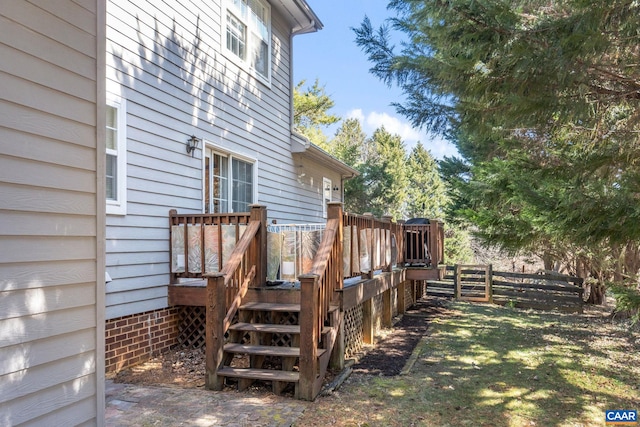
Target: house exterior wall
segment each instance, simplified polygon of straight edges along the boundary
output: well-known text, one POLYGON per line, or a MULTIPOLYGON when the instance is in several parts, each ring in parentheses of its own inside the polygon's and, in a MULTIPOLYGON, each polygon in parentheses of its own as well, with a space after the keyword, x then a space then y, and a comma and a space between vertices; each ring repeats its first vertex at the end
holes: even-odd
POLYGON ((0 128, 0 425, 101 425, 104 417, 104 271, 104 158, 96 153, 104 152, 104 85, 104 2, 100 0, 53 1, 6 1, 0 9, 0 128))
POLYGON ((324 166, 307 162, 304 168, 321 178, 310 182, 300 181, 298 162, 291 153, 291 28, 275 7, 271 7, 272 44, 270 85, 265 85, 222 55, 221 1, 147 1, 109 0, 107 6, 107 92, 126 101, 127 143, 126 215, 107 215, 107 272, 113 280, 107 284, 106 317, 111 319, 167 308, 167 286, 169 282, 169 244, 168 213, 171 208, 182 212, 202 212, 203 149, 206 143, 255 160, 257 165, 257 202, 267 206, 269 219, 277 219, 279 223, 322 221, 322 176, 331 176, 334 181, 340 177, 324 166), (193 156, 185 152, 186 142, 191 134, 202 140, 193 156))

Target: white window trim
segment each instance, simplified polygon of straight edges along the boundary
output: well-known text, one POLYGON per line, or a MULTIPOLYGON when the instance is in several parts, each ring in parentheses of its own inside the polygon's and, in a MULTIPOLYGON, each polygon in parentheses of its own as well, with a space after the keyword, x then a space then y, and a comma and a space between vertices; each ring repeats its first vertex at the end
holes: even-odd
POLYGON ((329 178, 323 177, 322 190, 322 204, 323 218, 326 219, 328 214, 327 209, 327 203, 332 201, 332 195, 333 189, 332 180, 329 178))
POLYGON ((126 100, 112 94, 107 94, 107 105, 117 109, 118 130, 117 135, 117 186, 116 190, 117 194, 117 200, 106 200, 106 213, 112 215, 126 215, 127 211, 127 182, 126 184, 127 172, 126 168, 127 166, 126 127, 126 100))
POLYGON ((202 184, 202 213, 205 213, 206 209, 205 202, 206 199, 204 182, 205 178, 205 159, 208 153, 207 149, 211 149, 216 154, 223 155, 229 159, 229 171, 230 175, 227 181, 229 200, 229 213, 234 213, 232 209, 232 176, 231 168, 233 159, 237 159, 252 164, 253 180, 253 204, 257 203, 259 194, 258 187, 258 169, 259 162, 257 158, 246 154, 232 151, 218 144, 205 140, 204 144, 202 160, 202 176, 201 180, 202 184))
POLYGON ((227 13, 231 13, 235 17, 241 21, 247 28, 247 34, 246 49, 248 55, 252 50, 252 31, 249 18, 237 16, 232 4, 232 0, 223 0, 221 3, 221 51, 223 56, 247 72, 259 81, 269 87, 271 87, 272 73, 272 33, 271 4, 264 0, 257 0, 267 9, 268 33, 268 48, 267 59, 268 63, 267 76, 264 76, 252 67, 249 59, 244 60, 232 52, 227 49, 226 40, 227 13))

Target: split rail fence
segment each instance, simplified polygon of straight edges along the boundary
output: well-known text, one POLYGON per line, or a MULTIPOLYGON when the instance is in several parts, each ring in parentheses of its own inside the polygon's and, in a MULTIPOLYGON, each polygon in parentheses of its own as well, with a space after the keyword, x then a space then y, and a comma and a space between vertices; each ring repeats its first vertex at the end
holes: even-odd
POLYGON ((427 295, 441 296, 454 298, 467 301, 488 302, 520 308, 530 308, 546 310, 552 309, 571 312, 583 312, 583 279, 576 277, 551 272, 529 273, 524 273, 493 271, 492 265, 456 265, 446 267, 445 274, 442 280, 432 281, 427 282, 427 295))

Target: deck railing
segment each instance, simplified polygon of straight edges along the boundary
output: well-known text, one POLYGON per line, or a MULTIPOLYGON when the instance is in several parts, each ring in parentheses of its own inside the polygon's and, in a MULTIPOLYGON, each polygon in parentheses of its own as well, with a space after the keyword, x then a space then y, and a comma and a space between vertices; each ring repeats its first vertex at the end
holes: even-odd
POLYGON ((342 277, 343 271, 343 248, 342 244, 343 236, 342 207, 341 203, 329 203, 327 223, 320 246, 314 260, 311 272, 300 276, 301 294, 300 329, 300 374, 299 391, 301 399, 312 400, 317 394, 322 381, 318 357, 318 348, 324 323, 328 321, 331 303, 338 303, 338 292, 342 289, 343 283, 342 277))
POLYGON ((224 337, 249 287, 263 284, 266 277, 266 207, 252 204, 248 226, 235 246, 223 266, 220 272, 204 274, 207 279, 206 330, 205 344, 206 352, 206 384, 208 388, 218 389, 221 387, 220 380, 216 373, 217 368, 222 364, 224 337))
POLYGON ((170 232, 170 263, 171 283, 175 283, 181 278, 202 278, 204 274, 220 272, 228 260, 234 248, 249 224, 251 213, 197 214, 178 214, 176 210, 171 210, 169 214, 170 232))
POLYGON ((442 222, 435 220, 431 220, 429 224, 403 224, 403 236, 405 248, 405 257, 404 262, 408 264, 412 264, 436 266, 444 261, 444 227, 442 222))
MULTIPOLYGON (((342 259, 342 275, 344 279, 358 277, 371 278, 375 271, 389 271, 396 265, 402 266, 406 264, 436 267, 444 258, 444 234, 443 223, 432 219, 429 224, 419 225, 394 222, 388 217, 378 219, 369 214, 360 215, 342 212, 343 231, 341 239, 343 244, 342 259)), ((179 214, 173 209, 170 213, 170 262, 171 283, 177 283, 184 278, 202 278, 204 274, 219 272, 228 261, 235 246, 247 228, 251 213, 219 214, 179 214)), ((298 275, 310 272, 326 225, 313 224, 313 230, 306 224, 293 224, 285 227, 300 241, 293 245, 275 233, 268 233, 272 243, 280 238, 282 247, 276 245, 266 246, 263 256, 268 257, 266 279, 260 286, 268 280, 279 280, 295 281, 298 275), (275 250, 287 253, 286 263, 281 253, 265 253, 275 250), (310 233, 314 234, 312 239, 304 236, 310 233), (311 243, 298 248, 301 243, 311 243)))

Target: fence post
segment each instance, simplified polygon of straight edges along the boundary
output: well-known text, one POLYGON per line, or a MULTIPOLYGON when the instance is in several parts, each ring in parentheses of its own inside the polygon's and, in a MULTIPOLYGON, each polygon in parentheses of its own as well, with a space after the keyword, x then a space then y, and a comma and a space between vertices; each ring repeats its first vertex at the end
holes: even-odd
POLYGON ((454 298, 457 299, 460 297, 461 291, 460 293, 461 279, 461 266, 455 263, 454 268, 454 298))
POLYGON ((493 268, 491 263, 487 267, 487 299, 489 303, 493 303, 493 268))
POLYGON ((366 344, 375 345, 375 316, 374 303, 373 298, 370 298, 362 303, 363 313, 363 342, 366 344))
POLYGON ((317 349, 319 338, 319 318, 320 314, 319 307, 319 276, 314 274, 307 274, 299 276, 301 285, 300 328, 300 349, 299 366, 300 372, 298 390, 298 397, 301 399, 311 401, 315 398, 314 388, 316 377, 318 374, 318 366, 317 349))
POLYGON ((223 385, 223 379, 217 375, 217 369, 221 365, 223 356, 224 334, 223 327, 224 319, 226 314, 225 293, 226 293, 224 275, 220 273, 215 273, 207 276, 207 295, 205 329, 205 358, 206 376, 205 380, 207 389, 216 390, 221 390, 223 385))
POLYGON ((250 221, 260 221, 260 229, 256 236, 256 240, 253 245, 253 262, 255 262, 256 268, 256 275, 254 281, 260 287, 266 285, 267 273, 267 210, 265 205, 253 204, 250 207, 250 221))

